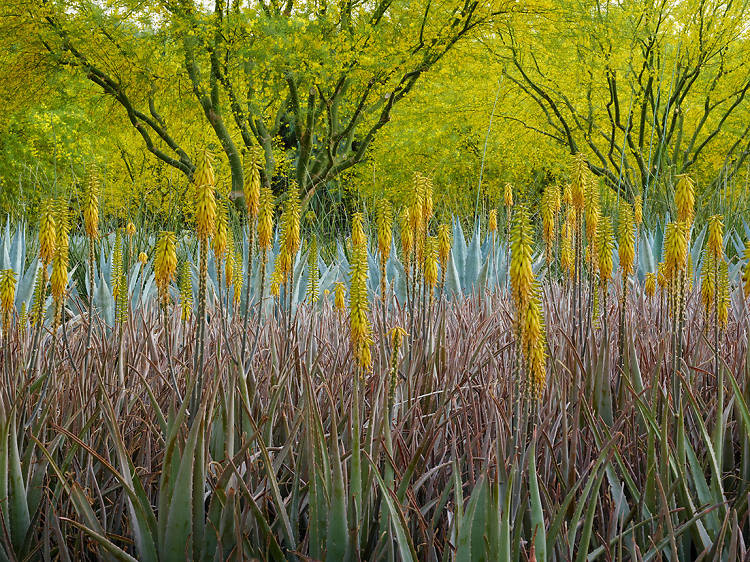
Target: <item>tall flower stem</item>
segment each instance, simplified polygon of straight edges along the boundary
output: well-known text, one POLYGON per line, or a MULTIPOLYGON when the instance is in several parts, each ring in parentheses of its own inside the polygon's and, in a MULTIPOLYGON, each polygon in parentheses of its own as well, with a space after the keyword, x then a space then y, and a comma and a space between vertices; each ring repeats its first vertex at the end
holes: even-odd
MULTIPOLYGON (((249 236, 249 242, 247 267, 246 299, 244 304, 243 317, 242 339, 240 357, 240 362, 244 364, 247 341, 247 337, 249 322, 249 312, 251 296, 250 292, 252 280, 252 274, 253 258, 255 238, 255 224, 248 222, 249 236)), ((262 308, 262 299, 259 304, 262 308)), ((262 290, 262 282, 261 284, 261 292, 262 290)), ((259 310, 258 316, 261 314, 259 310)))
POLYGON ((206 290, 207 268, 207 252, 208 244, 207 240, 203 239, 200 242, 200 258, 198 304, 198 309, 196 318, 197 326, 197 337, 196 348, 194 358, 194 376, 198 377, 194 388, 190 406, 190 411, 191 423, 195 418, 202 395, 204 374, 203 370, 205 326, 206 290))

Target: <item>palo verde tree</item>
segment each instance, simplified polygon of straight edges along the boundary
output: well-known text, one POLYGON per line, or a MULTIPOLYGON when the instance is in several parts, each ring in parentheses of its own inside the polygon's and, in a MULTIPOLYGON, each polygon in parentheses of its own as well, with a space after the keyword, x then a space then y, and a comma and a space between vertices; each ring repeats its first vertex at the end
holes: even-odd
POLYGON ((422 75, 431 69, 452 47, 498 17, 516 9, 509 0, 453 0, 440 4, 384 0, 373 2, 344 1, 339 3, 262 0, 254 2, 167 0, 145 4, 130 0, 93 0, 32 2, 13 0, 6 8, 6 17, 25 30, 27 39, 47 66, 63 66, 81 74, 118 102, 151 154, 190 177, 195 170, 193 140, 181 134, 179 119, 169 120, 175 105, 201 109, 231 168, 232 189, 240 191, 243 181, 243 151, 260 144, 265 155, 264 182, 270 186, 274 171, 274 143, 281 143, 292 154, 294 178, 307 201, 321 185, 363 160, 376 133, 390 120, 393 107, 412 92, 422 75))
POLYGON ((589 168, 626 196, 648 191, 659 180, 694 171, 694 167, 712 167, 714 186, 737 173, 750 154, 750 124, 747 120, 750 83, 750 42, 747 35, 750 6, 745 2, 670 2, 663 0, 582 3, 558 1, 557 18, 531 18, 513 27, 499 25, 496 40, 486 41, 506 75, 537 107, 541 119, 528 125, 566 148, 571 153, 584 152, 589 168))

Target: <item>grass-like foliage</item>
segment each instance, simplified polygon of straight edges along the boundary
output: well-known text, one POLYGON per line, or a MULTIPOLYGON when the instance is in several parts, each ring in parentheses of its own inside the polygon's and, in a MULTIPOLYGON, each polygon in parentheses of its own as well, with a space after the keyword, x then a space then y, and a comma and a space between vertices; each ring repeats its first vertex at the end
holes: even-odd
POLYGON ((748 358, 747 269, 733 252, 721 218, 713 215, 704 229, 694 225, 692 182, 683 177, 676 191, 677 217, 656 235, 642 230, 640 208, 623 201, 616 218, 602 215, 587 170, 576 159, 571 186, 546 193, 542 214, 544 249, 535 248, 534 214, 508 190, 502 214, 490 212, 488 237, 465 242, 460 227, 434 224, 430 180, 417 175, 414 200, 398 213, 382 202, 370 228, 363 213, 354 215, 351 238, 341 245, 335 265, 320 260, 316 238, 303 239, 296 189, 282 202, 278 235, 273 237, 274 210, 271 192, 251 187, 242 236, 228 228, 225 206, 215 200, 210 159, 205 155, 198 175, 197 232, 191 254, 180 235, 159 233, 150 260, 148 242, 130 223, 117 233, 108 262, 97 222, 96 182, 91 183, 77 260, 71 265, 67 250, 75 239, 67 206, 50 201, 37 232, 39 257, 31 257, 14 237, 0 280, 0 376, 0 560, 514 560, 740 560, 748 556, 750 475, 750 365, 748 358), (391 228, 397 218, 400 232, 398 245, 391 228), (77 283, 69 268, 81 268, 77 283))

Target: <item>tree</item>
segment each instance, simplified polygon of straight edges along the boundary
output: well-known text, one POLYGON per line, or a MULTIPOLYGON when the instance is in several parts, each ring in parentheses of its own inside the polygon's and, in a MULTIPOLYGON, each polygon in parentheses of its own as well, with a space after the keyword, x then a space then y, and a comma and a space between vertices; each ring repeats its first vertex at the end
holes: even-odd
POLYGON ((734 176, 750 153, 750 125, 746 120, 750 82, 750 43, 747 36, 748 4, 697 1, 671 2, 664 0, 628 1, 620 3, 560 3, 560 17, 528 19, 526 29, 520 26, 499 28, 498 39, 485 42, 503 68, 507 77, 531 99, 543 115, 539 133, 566 147, 571 154, 586 152, 590 169, 628 196, 646 190, 662 177, 691 172, 709 152, 723 154, 720 169, 715 171, 714 182, 734 176))
POLYGON ((128 0, 61 2, 28 3, 18 0, 6 12, 32 32, 28 35, 49 64, 73 68, 117 101, 152 155, 190 177, 196 167, 177 126, 166 118, 172 103, 200 108, 222 150, 230 167, 233 189, 240 190, 243 182, 243 151, 260 144, 265 155, 264 181, 270 184, 275 171, 274 144, 279 139, 294 155, 294 177, 308 200, 317 188, 363 160, 378 131, 390 120, 393 107, 410 94, 421 77, 460 41, 514 7, 508 0, 455 0, 442 4, 382 0, 371 3, 349 0, 338 3, 261 0, 255 5, 216 0, 211 9, 191 0, 166 0, 155 5, 128 0))

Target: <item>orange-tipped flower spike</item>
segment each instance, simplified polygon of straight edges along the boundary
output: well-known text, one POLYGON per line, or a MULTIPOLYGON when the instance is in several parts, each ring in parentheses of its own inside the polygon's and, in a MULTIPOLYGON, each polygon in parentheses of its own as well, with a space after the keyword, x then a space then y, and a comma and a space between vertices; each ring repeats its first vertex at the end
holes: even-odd
POLYGON ((174 278, 177 265, 176 248, 176 238, 174 232, 162 231, 155 249, 154 260, 154 273, 157 286, 159 291, 160 299, 163 305, 167 304, 169 300, 168 286, 174 278))
POLYGON ((54 255, 56 239, 56 230, 57 226, 55 220, 53 207, 51 201, 47 201, 44 206, 41 213, 39 233, 39 257, 42 264, 46 266, 52 261, 54 255))
POLYGON ((613 256, 614 242, 612 225, 608 217, 604 219, 600 224, 596 241, 597 251, 597 264, 602 285, 606 287, 608 281, 612 278, 613 264, 613 256))
POLYGON ((708 220, 708 231, 709 235, 708 240, 708 250, 717 264, 723 257, 723 228, 724 226, 722 221, 723 217, 720 215, 711 215, 708 220))
POLYGON ((214 236, 216 227, 216 211, 215 180, 213 170, 208 152, 204 151, 201 161, 195 173, 194 178, 196 189, 196 212, 195 216, 196 222, 196 233, 199 240, 205 241, 214 236))
POLYGON ((259 146, 254 146, 249 150, 247 167, 245 174, 243 189, 247 211, 251 219, 255 218, 259 215, 261 182, 261 175, 263 152, 259 146))
POLYGON ((0 272, 0 315, 2 316, 3 332, 7 334, 8 328, 10 324, 11 315, 14 308, 16 284, 16 279, 15 272, 11 269, 5 269, 0 272))
POLYGON ((688 226, 692 223, 694 216, 695 190, 695 184, 688 175, 684 174, 679 176, 678 182, 675 188, 675 205, 677 209, 677 221, 686 223, 688 226))
POLYGON ((83 213, 84 215, 84 225, 86 234, 90 239, 94 240, 98 238, 99 219, 99 210, 98 206, 99 192, 99 184, 97 178, 92 175, 89 179, 88 185, 84 195, 83 213))
POLYGON ((634 268, 635 252, 634 248, 635 238, 635 229, 633 219, 633 214, 629 204, 626 203, 621 210, 619 230, 619 246, 618 251, 619 255, 620 267, 625 278, 634 272, 634 268))

